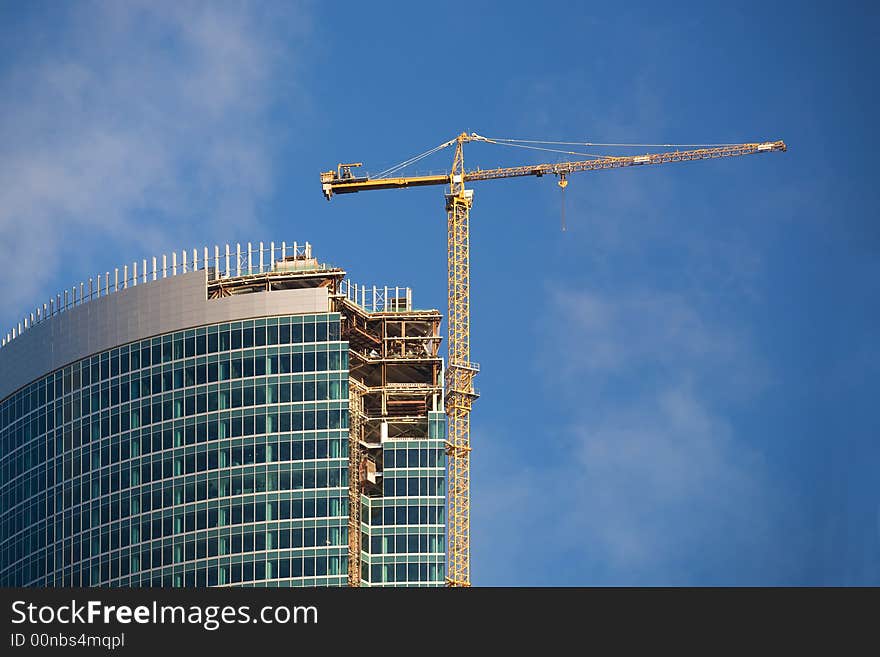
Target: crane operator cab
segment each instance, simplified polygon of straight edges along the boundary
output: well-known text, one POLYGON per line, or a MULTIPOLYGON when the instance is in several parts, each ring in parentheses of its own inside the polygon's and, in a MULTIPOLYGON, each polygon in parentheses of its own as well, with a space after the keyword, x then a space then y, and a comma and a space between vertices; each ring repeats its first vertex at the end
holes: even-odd
POLYGON ((323 192, 328 201, 334 192, 339 193, 344 193, 347 191, 357 191, 355 190, 333 190, 333 184, 339 184, 363 182, 368 180, 369 176, 356 176, 352 174, 352 168, 362 167, 363 163, 340 163, 337 167, 336 171, 331 170, 320 174, 323 192))

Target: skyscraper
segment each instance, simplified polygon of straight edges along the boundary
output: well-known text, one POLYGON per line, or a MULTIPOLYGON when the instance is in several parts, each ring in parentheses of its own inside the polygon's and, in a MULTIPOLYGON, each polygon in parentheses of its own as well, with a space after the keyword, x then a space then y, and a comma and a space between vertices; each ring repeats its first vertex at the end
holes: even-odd
POLYGON ((308 244, 273 244, 175 253, 103 273, 44 304, 6 335, 0 348, 0 586, 443 585, 445 569, 445 471, 440 312, 412 309, 410 289, 352 285, 344 270, 319 263, 308 244))

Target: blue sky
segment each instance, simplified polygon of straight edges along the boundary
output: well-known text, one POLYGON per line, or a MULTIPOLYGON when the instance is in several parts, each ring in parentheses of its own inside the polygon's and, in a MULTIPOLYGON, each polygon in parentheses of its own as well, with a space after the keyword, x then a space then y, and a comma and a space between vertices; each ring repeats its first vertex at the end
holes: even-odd
MULTIPOLYGON (((721 143, 782 138, 788 153, 572 176, 566 195, 568 232, 560 232, 560 192, 552 180, 516 179, 477 184, 472 220, 473 359, 482 364, 473 423, 473 579, 476 584, 633 585, 771 585, 880 584, 880 435, 876 401, 880 371, 880 240, 874 115, 878 11, 865 3, 625 3, 573 3, 545 8, 533 2, 474 2, 443 8, 417 3, 0 3, 0 257, 6 264, 0 316, 4 328, 64 287, 132 260, 186 248, 240 241, 311 241, 319 258, 345 267, 357 282, 412 285, 417 305, 445 309, 445 216, 439 187, 322 199, 317 174, 341 161, 363 161, 374 173, 465 131, 499 137, 639 143, 721 143)), ((465 154, 469 167, 554 161, 559 156, 473 143, 465 154)), ((415 170, 443 170, 452 159, 446 150, 415 170)))

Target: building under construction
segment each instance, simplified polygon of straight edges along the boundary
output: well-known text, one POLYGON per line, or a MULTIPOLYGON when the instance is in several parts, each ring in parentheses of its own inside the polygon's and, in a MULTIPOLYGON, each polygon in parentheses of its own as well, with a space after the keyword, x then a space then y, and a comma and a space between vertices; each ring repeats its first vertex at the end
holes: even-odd
POLYGON ((446 565, 446 491, 445 422, 439 310, 414 310, 410 288, 359 286, 347 279, 345 270, 323 264, 313 257, 310 244, 260 244, 173 253, 101 274, 43 303, 3 338, 0 355, 0 586, 149 586, 444 585, 446 565))

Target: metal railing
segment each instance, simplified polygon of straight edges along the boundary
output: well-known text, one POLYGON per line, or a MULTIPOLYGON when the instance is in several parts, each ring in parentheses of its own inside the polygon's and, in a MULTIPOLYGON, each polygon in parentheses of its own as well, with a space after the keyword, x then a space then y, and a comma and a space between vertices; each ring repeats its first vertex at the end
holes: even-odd
POLYGON ((209 280, 264 273, 275 271, 278 263, 301 260, 310 260, 312 256, 312 245, 308 242, 303 243, 283 241, 279 243, 273 242, 247 243, 244 249, 242 244, 214 246, 212 253, 209 248, 186 250, 140 260, 93 277, 59 293, 25 316, 0 340, 0 347, 5 346, 33 326, 90 301, 133 287, 161 279, 206 269, 209 280))
POLYGON ((340 294, 368 312, 395 312, 412 310, 412 292, 410 287, 390 286, 369 286, 356 284, 345 278, 340 285, 340 294))

